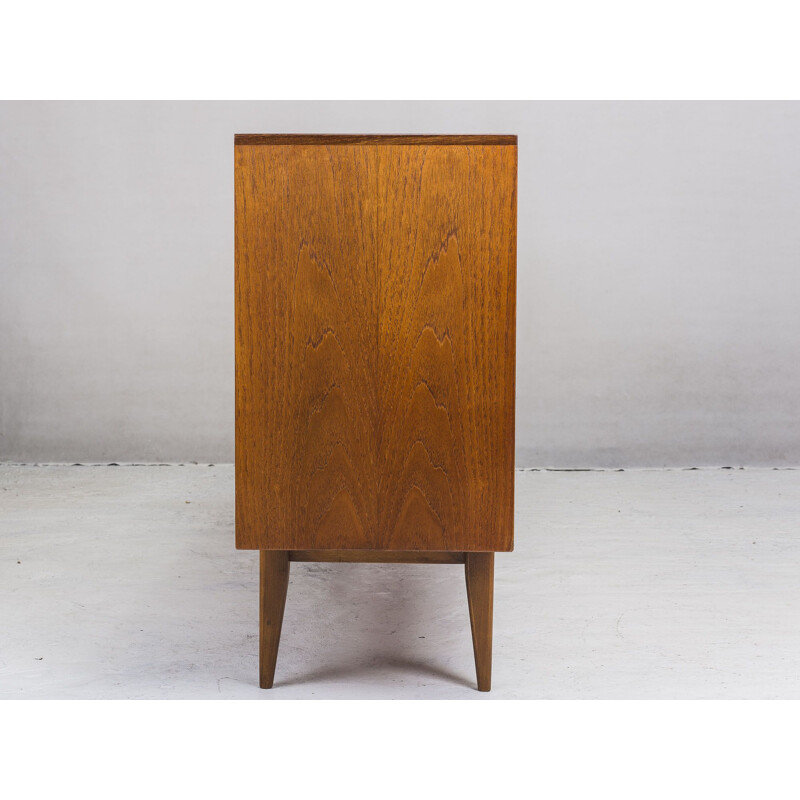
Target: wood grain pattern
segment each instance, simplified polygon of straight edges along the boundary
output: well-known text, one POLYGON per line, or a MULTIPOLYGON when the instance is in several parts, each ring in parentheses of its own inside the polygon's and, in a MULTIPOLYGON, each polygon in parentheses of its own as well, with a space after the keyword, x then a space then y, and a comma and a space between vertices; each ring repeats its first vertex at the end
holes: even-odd
POLYGON ((291 550, 289 554, 289 560, 297 562, 363 563, 403 563, 426 564, 465 564, 465 556, 464 552, 410 551, 354 550, 291 550))
POLYGON ((376 183, 375 147, 339 145, 332 146, 236 147, 236 547, 277 549, 368 548, 375 545, 377 532, 377 284, 375 239, 376 183))
POLYGON ((352 144, 403 145, 517 145, 516 135, 388 135, 382 134, 372 135, 314 134, 235 134, 234 145, 276 145, 280 144, 295 145, 299 144, 310 145, 352 144))
POLYGON ((380 548, 485 551, 513 550, 516 186, 516 148, 488 146, 432 146, 379 148, 380 194, 378 206, 379 364, 380 447, 379 524, 380 548))
POLYGON ((495 551, 513 549, 516 199, 516 148, 477 137, 395 137, 356 137, 361 143, 332 143, 333 137, 313 137, 314 143, 263 143, 236 146, 236 547, 285 550, 495 551))
POLYGON ((492 658, 493 610, 494 569, 494 553, 466 553, 465 574, 478 687, 479 691, 491 691, 492 658))
POLYGON ((259 659, 260 687, 266 689, 273 685, 288 586, 290 566, 287 551, 265 551, 260 552, 260 614, 259 659))

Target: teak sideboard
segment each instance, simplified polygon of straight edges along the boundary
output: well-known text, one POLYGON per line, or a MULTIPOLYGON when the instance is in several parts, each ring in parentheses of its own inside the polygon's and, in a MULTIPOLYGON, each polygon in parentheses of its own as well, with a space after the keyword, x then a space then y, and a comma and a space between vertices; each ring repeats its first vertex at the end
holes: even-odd
POLYGON ((260 550, 260 685, 272 687, 291 561, 323 561, 464 564, 479 690, 491 689, 494 552, 513 550, 517 136, 242 135, 235 136, 236 470, 236 548, 260 550))

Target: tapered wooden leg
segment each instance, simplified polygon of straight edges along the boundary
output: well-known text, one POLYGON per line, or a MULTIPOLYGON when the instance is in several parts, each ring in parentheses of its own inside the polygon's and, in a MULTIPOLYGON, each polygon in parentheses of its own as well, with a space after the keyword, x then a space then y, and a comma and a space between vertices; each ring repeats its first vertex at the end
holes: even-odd
POLYGON ((273 684, 289 578, 289 551, 279 551, 261 550, 260 556, 260 686, 264 689, 272 688, 273 684))
POLYGON ((493 599, 494 577, 494 552, 467 552, 465 560, 465 570, 468 601, 478 686, 479 691, 491 691, 492 652, 493 599))

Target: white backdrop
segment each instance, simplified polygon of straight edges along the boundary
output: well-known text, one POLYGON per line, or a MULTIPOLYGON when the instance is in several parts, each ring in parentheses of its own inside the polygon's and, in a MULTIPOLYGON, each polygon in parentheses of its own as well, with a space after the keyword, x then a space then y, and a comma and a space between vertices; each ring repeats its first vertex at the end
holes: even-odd
POLYGON ((0 461, 230 461, 233 457, 233 133, 240 132, 513 133, 519 134, 517 457, 518 466, 594 467, 800 464, 800 103, 295 102, 18 103, 0 102, 0 461))

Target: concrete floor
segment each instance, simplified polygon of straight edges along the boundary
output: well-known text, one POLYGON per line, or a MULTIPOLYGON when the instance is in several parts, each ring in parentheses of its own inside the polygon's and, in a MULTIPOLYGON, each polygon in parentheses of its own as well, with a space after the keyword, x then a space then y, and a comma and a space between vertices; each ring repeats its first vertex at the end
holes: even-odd
POLYGON ((257 687, 257 554, 233 549, 233 470, 231 466, 1 466, 0 471, 0 698, 456 698, 481 700, 514 698, 800 698, 800 470, 702 470, 595 472, 520 471, 517 476, 516 552, 496 557, 494 689, 488 696, 476 691, 462 566, 293 564, 274 690, 262 691, 257 687))

